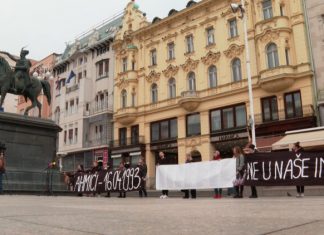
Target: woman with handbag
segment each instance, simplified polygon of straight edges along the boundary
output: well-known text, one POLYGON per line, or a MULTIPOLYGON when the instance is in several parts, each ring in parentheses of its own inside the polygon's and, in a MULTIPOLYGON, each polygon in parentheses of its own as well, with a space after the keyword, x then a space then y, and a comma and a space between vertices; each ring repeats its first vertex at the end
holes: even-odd
POLYGON ((245 167, 244 156, 241 147, 237 146, 236 145, 233 149, 233 158, 237 159, 236 160, 236 180, 234 181, 234 185, 236 193, 237 194, 233 197, 236 198, 243 198, 244 183, 245 167))

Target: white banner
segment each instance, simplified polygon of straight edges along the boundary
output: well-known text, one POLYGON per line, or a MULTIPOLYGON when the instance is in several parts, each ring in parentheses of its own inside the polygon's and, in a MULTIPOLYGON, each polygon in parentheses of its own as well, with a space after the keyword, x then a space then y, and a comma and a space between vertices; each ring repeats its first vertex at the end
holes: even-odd
POLYGON ((236 176, 236 159, 225 159, 218 161, 210 161, 194 163, 175 165, 163 165, 157 167, 156 176, 156 190, 171 190, 194 189, 203 189, 226 188, 233 187, 233 182, 236 176))

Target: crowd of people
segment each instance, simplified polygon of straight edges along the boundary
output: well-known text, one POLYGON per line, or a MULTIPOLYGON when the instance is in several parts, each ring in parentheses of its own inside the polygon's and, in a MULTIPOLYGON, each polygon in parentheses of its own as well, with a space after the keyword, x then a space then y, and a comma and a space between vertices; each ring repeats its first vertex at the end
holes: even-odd
MULTIPOLYGON (((233 198, 243 198, 244 185, 244 181, 246 176, 246 170, 245 157, 256 152, 257 151, 254 145, 249 143, 243 148, 237 146, 233 147, 232 152, 233 156, 236 160, 236 178, 233 182, 233 188, 227 188, 227 195, 230 196, 234 193, 233 198)), ((137 167, 140 167, 143 173, 142 177, 143 185, 138 192, 139 197, 147 197, 146 184, 147 170, 147 166, 144 160, 141 156, 137 164, 137 167)), ((103 170, 103 165, 102 161, 94 161, 91 169, 87 170, 84 169, 83 165, 78 165, 76 173, 94 173, 103 170)), ((184 194, 183 198, 186 199, 190 198, 194 199, 197 197, 197 193, 195 189, 184 189, 181 190, 184 194)), ((157 162, 157 166, 169 164, 164 152, 159 152, 157 162)), ((73 181, 73 174, 65 173, 65 182, 73 189, 74 182, 73 181)), ((223 188, 214 188, 214 199, 221 199, 223 196, 223 188)), ((129 168, 130 168, 130 163, 126 161, 121 161, 119 165, 118 170, 122 172, 129 168)), ((219 161, 223 159, 219 150, 215 150, 212 157, 212 161, 219 161)), ((293 152, 299 153, 303 151, 303 148, 301 147, 299 141, 293 145, 293 152)), ((304 186, 300 185, 301 186, 296 186, 297 190, 297 197, 304 197, 304 186)), ((251 186, 251 194, 248 198, 258 198, 257 189, 255 186, 251 186)), ((189 152, 186 156, 185 164, 189 164, 194 162, 192 157, 189 152)), ((162 193, 160 197, 162 199, 168 198, 169 194, 169 190, 162 190, 162 193)), ((126 198, 126 191, 120 191, 118 198, 126 198)), ((0 176, 2 176, 1 160, 0 156, 0 176)), ((84 195, 91 196, 95 196, 96 192, 91 194, 86 194, 84 195)), ((109 165, 104 169, 107 170, 112 169, 109 165)), ((110 192, 107 192, 106 197, 110 197, 110 192)), ((0 194, 2 189, 2 185, 0 183, 0 194)), ((78 196, 83 196, 84 194, 80 193, 79 192, 78 196)))

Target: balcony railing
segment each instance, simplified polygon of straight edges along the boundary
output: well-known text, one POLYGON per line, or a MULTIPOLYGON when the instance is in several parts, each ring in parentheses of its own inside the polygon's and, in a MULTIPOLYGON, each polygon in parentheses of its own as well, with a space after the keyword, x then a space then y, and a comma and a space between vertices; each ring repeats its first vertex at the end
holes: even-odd
POLYGON ((93 102, 90 106, 89 110, 84 111, 84 116, 89 116, 104 112, 109 112, 107 111, 113 112, 112 104, 108 103, 108 101, 103 101, 105 102, 93 102))
POLYGON ((301 113, 297 113, 294 115, 288 115, 286 112, 286 110, 278 110, 278 112, 276 113, 272 113, 272 118, 273 119, 269 120, 264 119, 262 114, 256 114, 255 117, 255 122, 258 126, 258 124, 263 124, 268 123, 281 121, 293 119, 308 117, 314 116, 316 114, 312 105, 302 106, 302 111, 301 113))
POLYGON ((110 147, 113 148, 127 146, 131 146, 135 145, 144 144, 144 136, 139 136, 135 138, 128 138, 124 139, 116 140, 110 142, 110 147))
POLYGON ((69 93, 75 91, 79 89, 79 84, 75 84, 70 87, 66 87, 66 93, 69 93))
POLYGON ((194 98, 199 97, 198 94, 198 92, 194 91, 185 91, 181 93, 181 97, 184 98, 194 98))
POLYGON ((84 146, 85 148, 92 147, 100 146, 104 145, 108 145, 109 141, 107 137, 103 136, 99 136, 96 138, 84 141, 84 146))

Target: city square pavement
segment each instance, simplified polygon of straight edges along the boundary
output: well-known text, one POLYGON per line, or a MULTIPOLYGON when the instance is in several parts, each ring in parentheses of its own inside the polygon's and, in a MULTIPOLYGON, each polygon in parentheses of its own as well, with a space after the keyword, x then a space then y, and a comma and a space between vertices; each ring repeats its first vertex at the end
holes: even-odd
POLYGON ((57 234, 61 235, 68 234, 80 235, 85 234, 115 234, 119 235, 138 234, 171 234, 230 234, 251 235, 272 234, 276 235, 289 234, 304 234, 309 235, 324 234, 324 197, 307 197, 300 199, 289 197, 271 197, 255 199, 233 199, 229 198, 217 200, 211 198, 191 199, 187 200, 176 198, 163 199, 155 198, 133 198, 119 199, 114 197, 110 198, 71 197, 21 196, 1 195, 0 200, 0 234, 57 234))

